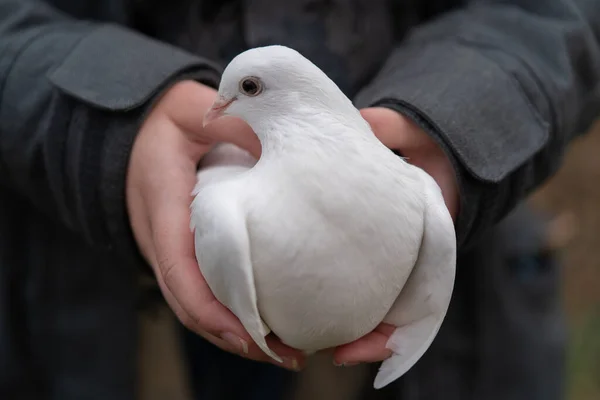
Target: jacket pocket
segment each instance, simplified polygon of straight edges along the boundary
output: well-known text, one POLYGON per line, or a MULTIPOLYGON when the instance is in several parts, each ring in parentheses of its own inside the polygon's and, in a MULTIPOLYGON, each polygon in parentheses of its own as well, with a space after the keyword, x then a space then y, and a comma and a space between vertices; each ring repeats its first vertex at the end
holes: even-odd
POLYGON ((94 30, 80 41, 57 68, 50 72, 48 77, 52 84, 64 93, 94 107, 110 111, 126 111, 141 106, 159 92, 165 83, 178 74, 200 70, 205 72, 201 81, 214 87, 218 85, 221 71, 217 65, 207 60, 182 51, 177 48, 115 25, 107 24, 94 30))

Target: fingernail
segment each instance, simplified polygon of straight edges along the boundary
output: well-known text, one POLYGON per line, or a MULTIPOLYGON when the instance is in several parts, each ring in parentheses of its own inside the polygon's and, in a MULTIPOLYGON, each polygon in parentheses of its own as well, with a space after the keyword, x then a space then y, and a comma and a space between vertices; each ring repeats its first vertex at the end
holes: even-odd
POLYGON ((296 358, 292 357, 284 357, 286 356, 282 357, 283 364, 285 367, 294 371, 300 371, 300 367, 298 362, 296 358))
POLYGON ((235 334, 227 332, 221 334, 221 338, 233 346, 237 349, 245 354, 248 354, 249 350, 248 349, 248 343, 235 334))

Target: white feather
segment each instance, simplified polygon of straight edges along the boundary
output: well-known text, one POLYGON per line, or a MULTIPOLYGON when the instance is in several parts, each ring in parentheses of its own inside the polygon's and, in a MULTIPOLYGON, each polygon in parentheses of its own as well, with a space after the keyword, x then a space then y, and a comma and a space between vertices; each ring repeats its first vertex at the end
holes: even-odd
POLYGON ((454 283, 456 245, 453 225, 438 186, 426 173, 396 156, 378 140, 353 104, 324 73, 294 50, 279 45, 245 51, 226 67, 218 94, 225 99, 237 98, 225 113, 244 119, 253 129, 261 141, 262 155, 256 164, 241 153, 224 151, 199 173, 195 199, 192 205, 192 226, 195 231, 196 255, 203 274, 215 296, 236 314, 252 337, 266 353, 278 359, 267 346, 263 336, 271 330, 286 344, 309 353, 351 342, 370 332, 383 321, 398 327, 387 343, 395 354, 383 363, 374 385, 379 388, 397 379, 415 364, 431 344, 446 314, 454 283), (263 91, 253 98, 239 92, 239 82, 249 75, 262 81, 263 91))

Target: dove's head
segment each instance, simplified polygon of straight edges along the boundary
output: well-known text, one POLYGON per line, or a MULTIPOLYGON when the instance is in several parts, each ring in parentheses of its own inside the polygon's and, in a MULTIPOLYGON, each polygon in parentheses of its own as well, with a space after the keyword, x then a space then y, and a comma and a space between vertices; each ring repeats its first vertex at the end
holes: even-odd
POLYGON ((223 73, 216 100, 204 119, 204 125, 223 116, 234 116, 246 121, 258 134, 258 124, 283 118, 289 119, 304 120, 318 113, 331 115, 360 116, 359 112, 333 81, 321 70, 298 52, 285 46, 274 45, 251 49, 239 54, 228 64, 223 73))

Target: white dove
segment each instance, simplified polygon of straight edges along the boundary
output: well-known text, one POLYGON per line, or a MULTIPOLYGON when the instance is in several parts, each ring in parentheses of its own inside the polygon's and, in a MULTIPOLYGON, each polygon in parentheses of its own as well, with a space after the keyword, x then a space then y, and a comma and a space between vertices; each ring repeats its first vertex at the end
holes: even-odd
POLYGON ((428 174, 397 156, 380 142, 352 103, 326 74, 295 50, 282 46, 268 46, 248 50, 235 57, 224 70, 216 101, 205 117, 204 125, 224 115, 235 116, 248 123, 260 140, 262 153, 257 163, 246 158, 236 165, 217 165, 200 172, 191 207, 191 227, 194 232, 196 257, 203 275, 216 298, 234 313, 260 348, 275 360, 282 361, 267 345, 265 337, 271 330, 285 344, 308 353, 349 343, 369 333, 383 321, 397 327, 386 344, 394 354, 382 363, 373 385, 378 390, 400 377, 416 363, 430 346, 446 314, 454 285, 456 248, 454 227, 439 187, 428 174))

